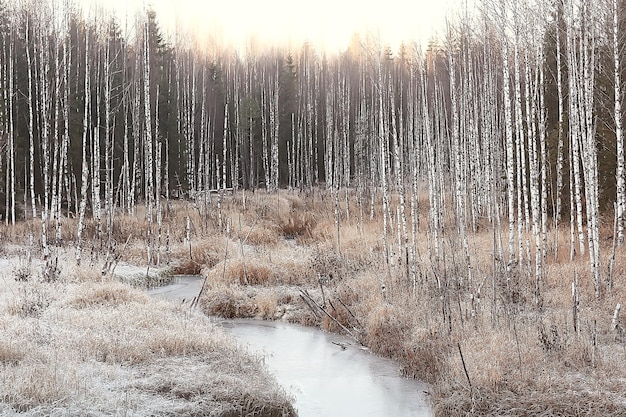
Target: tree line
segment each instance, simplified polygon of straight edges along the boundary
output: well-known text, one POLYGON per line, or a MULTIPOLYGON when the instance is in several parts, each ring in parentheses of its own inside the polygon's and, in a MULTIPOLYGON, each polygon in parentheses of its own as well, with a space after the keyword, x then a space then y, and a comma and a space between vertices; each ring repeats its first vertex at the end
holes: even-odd
POLYGON ((115 211, 134 213, 138 202, 147 206, 147 219, 161 227, 163 201, 182 197, 206 205, 210 191, 229 189, 310 189, 320 185, 332 191, 338 202, 340 190, 354 189, 365 212, 369 199, 383 198, 385 238, 397 228, 409 259, 414 259, 410 243, 419 227, 428 228, 437 257, 440 235, 447 226, 458 230, 471 275, 467 235, 487 223, 507 232, 497 238, 497 255, 509 268, 526 263, 534 266, 537 302, 540 302, 544 259, 558 247, 548 247, 548 235, 562 224, 570 227, 570 257, 588 254, 597 297, 602 293, 599 227, 603 215, 614 221, 616 243, 623 244, 626 199, 623 143, 624 5, 621 0, 590 2, 579 0, 482 1, 473 10, 460 9, 442 38, 433 38, 427 48, 407 43, 394 52, 370 36, 356 36, 344 53, 329 55, 305 44, 298 50, 263 48, 235 51, 217 46, 203 49, 175 34, 165 37, 158 26, 158 17, 150 8, 122 23, 110 14, 99 12, 87 17, 68 0, 42 2, 3 0, 0 4, 0 213, 6 225, 28 218, 41 219, 43 246, 50 238, 46 228, 55 228, 54 240, 60 240, 63 217, 78 217, 77 245, 80 251, 85 216, 92 214, 99 233, 111 233, 115 211), (419 219, 418 194, 428 194, 428 218, 419 219), (390 210, 393 195, 400 199, 398 212, 390 210))

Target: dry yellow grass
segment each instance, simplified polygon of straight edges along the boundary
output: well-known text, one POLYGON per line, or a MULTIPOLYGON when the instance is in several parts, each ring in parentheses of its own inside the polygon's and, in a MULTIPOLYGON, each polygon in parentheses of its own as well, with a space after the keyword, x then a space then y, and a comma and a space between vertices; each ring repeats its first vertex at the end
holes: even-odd
POLYGON ((255 301, 258 311, 258 316, 263 319, 274 319, 276 315, 278 306, 278 302, 277 297, 275 293, 260 293, 255 296, 255 301))
POLYGON ((209 284, 210 286, 204 289, 203 296, 200 303, 202 311, 211 316, 217 316, 227 318, 250 318, 255 316, 257 312, 256 306, 253 301, 253 296, 248 296, 246 292, 241 288, 222 285, 217 285, 209 284))
POLYGON ((253 260, 249 262, 237 261, 233 262, 229 262, 226 268, 226 276, 227 282, 236 282, 243 285, 269 285, 274 281, 273 276, 273 271, 268 265, 264 265, 257 261, 253 260))
MULTIPOLYGON (((331 242, 336 239, 336 230, 335 225, 331 220, 324 219, 317 224, 311 231, 310 241, 317 242, 331 242)), ((307 239, 301 239, 302 241, 307 242, 307 239)))
MULTIPOLYGON (((397 359, 405 373, 432 383, 437 415, 482 414, 515 415, 516 401, 524 405, 526 398, 535 398, 538 404, 545 403, 549 410, 568 410, 570 405, 564 396, 554 394, 577 373, 584 373, 584 386, 601 386, 602 395, 591 395, 583 389, 567 391, 575 401, 588 401, 591 410, 603 410, 609 415, 617 415, 624 410, 615 399, 624 387, 601 375, 609 373, 625 381, 626 371, 606 354, 620 344, 620 336, 610 330, 610 317, 615 306, 624 296, 624 257, 618 254, 614 266, 614 289, 599 302, 594 301, 593 286, 589 275, 588 258, 577 255, 573 262, 569 261, 569 239, 567 230, 559 230, 558 240, 550 233, 544 267, 545 272, 542 289, 543 310, 538 310, 534 302, 534 259, 518 266, 511 272, 505 273, 505 259, 495 258, 497 269, 493 270, 495 256, 493 230, 488 223, 480 223, 477 231, 468 235, 470 268, 465 264, 466 256, 460 238, 454 229, 448 228, 440 235, 439 260, 435 262, 432 238, 426 235, 426 225, 420 225, 416 249, 416 286, 406 274, 406 267, 397 256, 397 225, 388 238, 394 257, 390 266, 386 266, 382 235, 381 208, 376 206, 374 219, 365 218, 362 223, 341 221, 338 249, 336 227, 332 216, 321 216, 308 239, 298 239, 299 245, 309 250, 313 274, 332 275, 335 280, 325 281, 327 297, 342 296, 365 329, 365 341, 375 351, 397 359), (575 271, 579 276, 579 287, 581 303, 580 335, 572 331, 571 286, 575 271), (472 385, 470 391, 458 348, 462 350, 472 385), (388 285, 383 295, 380 286, 381 281, 388 285), (500 406, 500 399, 511 408, 500 406), (589 341, 596 339, 596 347, 589 341)), ((354 319, 343 312, 329 307, 328 311, 344 324, 354 319)), ((340 330, 333 321, 325 317, 316 321, 329 330, 340 330)), ((611 245, 605 244, 602 264, 607 265, 611 245)), ((530 254, 534 256, 534 239, 525 234, 524 243, 528 240, 530 254)), ((317 203, 332 212, 332 206, 327 200, 317 203)), ((313 289, 318 281, 313 279, 303 285, 313 289)), ((427 200, 421 197, 421 214, 427 200)), ((357 213, 357 207, 351 207, 352 214, 357 213)), ((502 239, 506 240, 506 231, 502 230, 502 239)))
POLYGON ((267 222, 264 221, 254 226, 244 226, 239 233, 240 238, 242 243, 245 244, 260 246, 272 246, 278 243, 280 239, 277 231, 275 227, 267 222))
POLYGON ((83 309, 95 307, 102 307, 107 306, 112 307, 133 302, 138 303, 147 303, 147 295, 137 291, 126 285, 119 283, 112 282, 105 285, 100 283, 91 283, 82 285, 75 295, 68 300, 68 305, 78 309, 83 309))
MULTIPOLYGON (((381 194, 363 193, 360 207, 355 190, 339 190, 339 237, 335 221, 334 195, 326 189, 299 194, 282 190, 274 195, 261 191, 225 195, 222 204, 222 229, 218 225, 215 197, 210 210, 184 202, 173 202, 164 221, 170 228, 171 258, 183 271, 202 271, 208 280, 200 305, 204 313, 226 317, 278 318, 342 332, 336 322, 311 310, 300 299, 298 289, 306 289, 321 305, 325 299, 328 313, 359 336, 372 350, 397 360, 404 374, 430 382, 434 412, 439 416, 474 415, 577 415, 625 415, 626 406, 621 399, 626 388, 626 367, 623 360, 626 324, 623 308, 615 329, 611 320, 616 306, 626 298, 626 248, 618 248, 613 265, 613 288, 605 286, 611 251, 612 219, 603 219, 601 259, 603 296, 596 301, 587 258, 579 249, 571 261, 569 225, 548 232, 541 291, 542 305, 535 304, 535 244, 530 231, 522 236, 524 260, 508 266, 506 218, 502 218, 502 230, 495 230, 485 218, 477 222, 475 231, 469 226, 467 253, 448 206, 444 211, 444 224, 437 242, 429 225, 427 193, 419 194, 414 253, 403 252, 396 208, 400 198, 393 194, 386 248, 384 244, 381 194), (579 284, 579 323, 576 331, 573 324, 572 283, 577 273, 579 284), (191 225, 191 249, 184 243, 187 215, 191 225)), ((132 347, 123 332, 109 335, 107 343, 91 343, 109 365, 125 361, 142 366, 147 362, 164 359, 154 352, 198 354, 200 347, 175 335, 167 340, 146 341, 140 330, 137 343, 142 349, 132 347)), ((85 285, 83 295, 68 300, 60 317, 67 322, 70 309, 90 313, 98 311, 111 319, 126 323, 110 311, 126 307, 138 315, 137 323, 162 322, 160 315, 141 318, 142 300, 85 285)), ((55 303, 44 286, 27 294, 15 291, 20 301, 7 306, 14 320, 40 320, 55 303)), ((122 261, 145 259, 145 222, 139 209, 136 219, 119 218, 119 239, 132 234, 128 249, 122 255, 122 261)), ((37 224, 24 223, 19 231, 4 229, 0 232, 16 245, 25 245, 28 228, 36 231, 37 224)), ((94 285, 98 278, 78 275, 72 282, 94 285)), ((14 344, 0 346, 10 359, 14 344)), ((92 330, 104 339, 106 329, 92 330)), ((167 392, 180 392, 178 388, 161 387, 167 392)))

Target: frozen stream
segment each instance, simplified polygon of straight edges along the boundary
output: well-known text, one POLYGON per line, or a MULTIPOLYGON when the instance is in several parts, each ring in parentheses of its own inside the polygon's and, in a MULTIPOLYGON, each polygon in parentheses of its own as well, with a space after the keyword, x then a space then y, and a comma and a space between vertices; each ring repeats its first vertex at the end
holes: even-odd
POLYGON ((204 277, 197 275, 185 275, 181 276, 177 276, 171 284, 149 289, 148 294, 153 296, 175 301, 184 301, 190 303, 194 298, 198 296, 204 282, 204 277))
MULTIPOLYGON (((339 335, 326 333, 318 329, 298 326, 280 322, 236 319, 219 322, 253 353, 263 356, 268 367, 278 380, 296 399, 295 405, 300 417, 317 416, 346 416, 350 415, 367 416, 432 416, 424 392, 426 386, 418 381, 405 379, 399 376, 397 364, 390 360, 378 357, 363 349, 352 340, 339 335), (335 343, 345 345, 344 349, 335 343)), ((177 279, 174 284, 151 290, 151 294, 171 299, 193 299, 199 292, 202 282, 201 278, 177 279)))

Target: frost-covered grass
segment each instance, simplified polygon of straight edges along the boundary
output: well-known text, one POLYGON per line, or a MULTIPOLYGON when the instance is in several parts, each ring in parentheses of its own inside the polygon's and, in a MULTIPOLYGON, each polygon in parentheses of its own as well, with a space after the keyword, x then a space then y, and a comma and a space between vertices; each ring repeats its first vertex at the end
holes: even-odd
POLYGON ((0 415, 91 415, 95 416, 128 415, 144 416, 175 415, 293 415, 290 400, 267 372, 258 359, 250 357, 235 345, 234 341, 204 315, 188 307, 150 298, 142 290, 111 280, 100 281, 98 274, 82 273, 68 268, 52 283, 41 282, 37 275, 38 266, 32 266, 32 273, 22 281, 16 281, 14 270, 20 264, 15 257, 11 262, 3 261, 0 291, 0 415))
MULTIPOLYGON (((372 211, 366 194, 360 207, 352 189, 346 211, 345 189, 341 191, 339 236, 335 219, 335 199, 330 193, 316 189, 314 194, 248 192, 226 195, 219 211, 215 195, 210 206, 188 202, 172 202, 164 214, 164 231, 169 229, 170 247, 159 248, 163 263, 169 254, 171 271, 181 273, 201 273, 208 278, 199 307, 208 315, 286 320, 339 332, 349 331, 373 351, 396 360, 402 373, 429 383, 433 409, 437 416, 484 415, 626 415, 626 348, 624 307, 614 328, 612 319, 616 304, 626 301, 626 249, 618 247, 613 272, 614 288, 595 301, 586 254, 569 261, 569 231, 566 227, 548 236, 541 305, 535 303, 534 263, 523 262, 506 271, 506 259, 499 258, 494 250, 494 229, 484 218, 468 236, 469 264, 452 218, 447 218, 440 234, 438 258, 428 220, 428 195, 418 196, 419 223, 416 227, 414 263, 406 265, 407 254, 398 249, 400 241, 396 209, 399 199, 393 195, 387 247, 383 244, 383 208, 378 194, 372 211), (579 321, 576 331, 573 324, 572 281, 577 274, 579 283, 579 321), (315 311, 303 301, 300 290, 304 290, 327 312, 315 311), (188 223, 191 241, 186 241, 188 223)), ((80 298, 73 289, 62 297, 48 296, 56 284, 42 284, 31 289, 27 298, 20 288, 21 283, 12 283, 14 297, 22 301, 4 307, 13 321, 26 320, 41 333, 47 328, 32 324, 56 311, 60 324, 68 320, 69 310, 90 311, 94 299, 109 300, 96 308, 108 309, 116 303, 138 313, 139 305, 157 301, 135 299, 136 290, 110 291, 93 287, 100 274, 80 271, 71 286, 80 287, 80 298)), ((115 366, 116 373, 171 359, 174 366, 205 354, 199 346, 173 335, 161 343, 136 330, 139 349, 130 347, 124 332, 112 334, 106 350, 98 339, 77 350, 94 348, 107 355, 93 360, 101 368, 115 366)), ((115 233, 121 262, 144 267, 146 255, 145 222, 120 215, 115 233)), ((18 343, 0 344, 0 359, 5 367, 24 362, 31 354, 18 343)), ((27 230, 36 230, 36 224, 19 232, 3 231, 8 253, 23 249, 27 230)), ((612 221, 602 227, 602 266, 605 278, 611 250, 612 221)), ((185 308, 169 306, 181 322, 198 319, 185 308)), ((531 234, 523 236, 524 249, 535 255, 531 234)), ((198 390, 196 388, 154 389, 168 393, 198 390)), ((162 311, 145 321, 158 325, 162 311)), ((503 217, 502 239, 506 246, 507 230, 503 217)), ((123 392, 136 393, 145 382, 123 392)), ((110 320, 124 322, 113 314, 110 320)), ((94 337, 105 330, 93 330, 94 337)), ((25 337, 32 344, 36 337, 25 337)))

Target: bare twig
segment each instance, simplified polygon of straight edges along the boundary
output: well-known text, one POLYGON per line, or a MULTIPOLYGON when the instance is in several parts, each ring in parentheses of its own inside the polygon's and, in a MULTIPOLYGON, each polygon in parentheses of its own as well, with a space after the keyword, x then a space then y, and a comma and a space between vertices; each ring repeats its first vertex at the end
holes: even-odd
POLYGON ((356 336, 347 328, 337 320, 316 302, 312 298, 305 290, 300 289, 301 295, 305 297, 322 312, 340 327, 350 336, 356 341, 362 345, 362 343, 357 336, 356 336))
POLYGON ((468 381, 469 386, 470 390, 472 389, 472 385, 471 382, 467 369, 462 352, 461 348, 460 343, 457 343, 458 349, 462 363, 465 374, 468 381))
POLYGON ((513 323, 514 336, 515 336, 517 350, 518 358, 518 363, 520 371, 520 375, 523 375, 523 369, 521 355, 520 345, 515 321, 513 323))
MULTIPOLYGON (((244 282, 247 286, 248 282, 247 266, 245 261, 244 250, 243 242, 241 238, 242 224, 241 219, 241 215, 240 213, 238 218, 239 224, 239 244, 243 267, 243 274, 244 282)), ((251 229, 246 237, 246 239, 247 239, 252 229, 251 229)))
POLYGON ((321 276, 318 272, 318 282, 321 290, 322 298, 322 306, 325 310, 326 306, 326 302, 324 290, 321 276))
POLYGON ((255 227, 260 216, 258 214, 248 232, 242 242, 242 244, 245 244, 247 241, 254 228, 255 227))
POLYGON ((592 349, 592 367, 596 369, 597 363, 597 323, 595 319, 593 322, 592 335, 591 334, 592 349))
MULTIPOLYGON (((226 264, 228 256, 228 249, 230 237, 230 220, 227 223, 227 231, 226 242, 225 255, 223 273, 223 277, 225 277, 226 269, 226 264)), ((204 277, 203 284, 197 296, 193 300, 191 304, 190 308, 194 308, 198 303, 204 290, 208 277, 207 273, 204 277)))
MULTIPOLYGON (((339 297, 336 297, 337 300, 351 316, 356 322, 361 329, 363 329, 363 327, 359 320, 339 297)), ((357 330, 360 332, 362 332, 362 330, 357 330)))
POLYGON ((111 259, 107 253, 107 260, 106 260, 102 270, 102 276, 107 276, 112 277, 121 257, 125 253, 132 236, 130 233, 121 251, 117 252, 116 247, 113 247, 113 253, 111 259))
POLYGON ((574 275, 574 280, 572 283, 572 310, 574 330, 579 338, 580 335, 580 321, 579 298, 579 293, 578 274, 576 269, 574 275))
POLYGON ((318 312, 316 307, 310 303, 306 297, 304 295, 300 294, 301 299, 302 299, 316 317, 318 320, 322 318, 321 317, 318 312))
POLYGON ((608 271, 607 284, 607 289, 610 293, 613 288, 613 281, 614 267, 616 251, 617 236, 618 214, 617 205, 618 204, 614 203, 615 212, 613 229, 612 250, 611 255, 609 259, 608 271))
POLYGON ((331 343, 336 345, 340 347, 343 351, 344 350, 350 345, 349 343, 345 343, 332 341, 331 343))
POLYGON ((226 270, 226 265, 228 257, 228 252, 230 236, 230 219, 227 220, 226 231, 226 236, 225 255, 223 268, 222 279, 225 280, 226 270))

